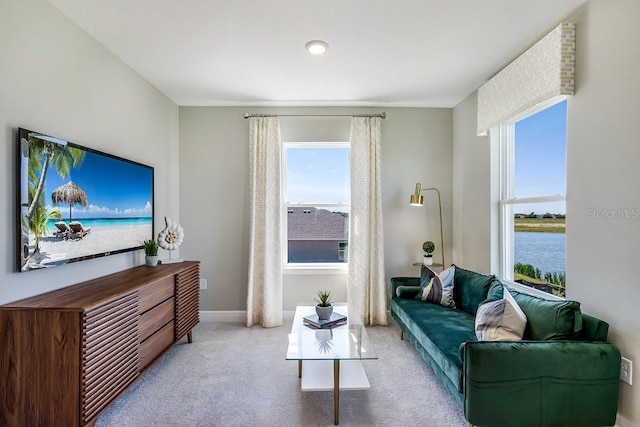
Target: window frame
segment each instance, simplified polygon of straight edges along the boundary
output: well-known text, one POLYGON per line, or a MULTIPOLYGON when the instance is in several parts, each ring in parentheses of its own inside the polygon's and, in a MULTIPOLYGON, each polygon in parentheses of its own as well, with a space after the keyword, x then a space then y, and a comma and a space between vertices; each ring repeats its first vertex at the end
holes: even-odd
POLYGON ((565 298, 527 286, 514 282, 514 246, 515 230, 514 205, 536 204, 550 202, 566 202, 566 185, 564 194, 551 194, 529 197, 515 198, 515 150, 516 138, 515 131, 516 123, 568 99, 564 97, 540 105, 514 118, 495 127, 491 131, 491 135, 498 139, 499 155, 498 226, 498 261, 499 275, 503 281, 521 290, 550 299, 558 299, 562 300, 565 298))
MULTIPOLYGON (((281 154, 281 191, 282 233, 281 238, 283 270, 283 274, 347 274, 348 270, 348 261, 332 263, 325 262, 321 263, 288 263, 288 208, 297 207, 324 208, 348 208, 350 221, 351 217, 351 203, 333 203, 316 201, 314 202, 290 202, 286 200, 287 196, 288 180, 287 174, 288 170, 287 155, 288 148, 348 148, 351 155, 351 146, 350 142, 327 142, 314 141, 310 142, 283 142, 281 154)), ((349 188, 349 199, 351 198, 349 188)))

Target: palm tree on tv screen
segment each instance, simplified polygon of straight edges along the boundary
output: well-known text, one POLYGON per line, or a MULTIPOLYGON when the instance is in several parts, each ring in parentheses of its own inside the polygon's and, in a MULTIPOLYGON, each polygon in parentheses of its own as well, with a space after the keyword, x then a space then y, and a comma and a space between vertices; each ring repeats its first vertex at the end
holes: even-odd
MULTIPOLYGON (((32 216, 29 220, 29 228, 33 233, 35 238, 34 247, 34 252, 36 253, 40 252, 40 247, 39 245, 41 236, 46 236, 48 223, 52 219, 62 220, 62 216, 60 210, 58 209, 47 210, 44 203, 44 198, 42 194, 39 200, 35 199, 37 202, 32 216)), ((36 190, 35 183, 30 182, 29 189, 29 195, 33 196, 36 190)))
POLYGON ((44 185, 49 166, 53 167, 56 171, 63 179, 68 177, 72 167, 75 168, 81 165, 85 157, 85 151, 77 148, 62 145, 34 137, 29 137, 29 173, 34 175, 28 178, 38 181, 35 191, 31 199, 27 215, 30 222, 44 190, 44 185), (36 178, 35 173, 39 169, 41 172, 40 177, 36 178))

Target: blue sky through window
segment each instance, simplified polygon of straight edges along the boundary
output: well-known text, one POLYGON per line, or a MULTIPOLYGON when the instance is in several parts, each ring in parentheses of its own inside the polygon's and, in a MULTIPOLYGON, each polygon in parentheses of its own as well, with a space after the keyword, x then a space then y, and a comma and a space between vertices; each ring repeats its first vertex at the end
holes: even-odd
POLYGON ((328 203, 350 203, 349 152, 349 147, 327 147, 320 148, 316 146, 307 148, 301 147, 287 148, 287 192, 286 201, 294 203, 298 202, 311 203, 321 202, 328 203))
POLYGON ((560 194, 565 194, 566 168, 566 100, 515 123, 515 194, 516 198, 560 194))

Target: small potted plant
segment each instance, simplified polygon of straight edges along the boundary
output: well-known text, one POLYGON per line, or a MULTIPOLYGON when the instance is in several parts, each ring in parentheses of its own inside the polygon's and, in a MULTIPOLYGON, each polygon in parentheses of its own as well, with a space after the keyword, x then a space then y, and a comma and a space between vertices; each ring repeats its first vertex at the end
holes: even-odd
POLYGON ((156 266, 158 263, 158 250, 159 246, 156 240, 144 240, 143 244, 146 257, 145 256, 146 265, 151 266, 156 266))
POLYGON ((331 298, 331 292, 327 290, 322 290, 318 292, 318 296, 316 300, 316 312, 320 320, 329 320, 333 311, 333 308, 331 298))
POLYGON ((433 258, 432 254, 435 249, 435 244, 431 241, 425 241, 422 246, 424 252, 425 252, 423 260, 423 264, 427 266, 432 265, 433 263, 433 258))

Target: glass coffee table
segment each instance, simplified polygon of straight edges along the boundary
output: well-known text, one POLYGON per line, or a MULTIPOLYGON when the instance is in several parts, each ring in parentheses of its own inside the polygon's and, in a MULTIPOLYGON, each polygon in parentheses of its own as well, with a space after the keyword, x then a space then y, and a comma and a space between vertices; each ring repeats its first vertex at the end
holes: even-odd
POLYGON ((378 358, 377 354, 355 308, 344 303, 333 304, 334 312, 342 314, 347 316, 347 322, 330 328, 317 329, 305 325, 302 319, 306 316, 315 314, 315 303, 297 305, 289 339, 286 360, 298 360, 298 376, 301 380, 301 391, 334 391, 334 424, 339 425, 339 390, 360 390, 369 389, 370 385, 361 361, 378 358))

